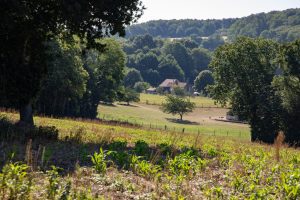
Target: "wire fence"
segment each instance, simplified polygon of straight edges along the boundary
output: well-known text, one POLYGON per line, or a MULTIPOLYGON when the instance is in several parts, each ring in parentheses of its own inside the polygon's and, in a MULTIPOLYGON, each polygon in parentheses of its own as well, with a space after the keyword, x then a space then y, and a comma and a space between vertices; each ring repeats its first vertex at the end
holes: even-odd
MULTIPOLYGON (((217 104, 207 103, 199 103, 192 101, 193 102, 196 104, 196 108, 229 108, 226 106, 223 107, 217 104)), ((163 103, 160 101, 155 101, 145 100, 141 100, 140 103, 148 105, 155 105, 159 106, 163 103)))
POLYGON ((183 126, 177 125, 178 126, 173 126, 165 124, 155 123, 149 123, 138 121, 135 119, 124 119, 113 117, 109 115, 102 115, 101 114, 100 119, 107 122, 111 122, 115 124, 132 126, 135 127, 143 128, 151 130, 162 131, 170 132, 183 133, 194 133, 211 136, 221 136, 239 138, 244 139, 248 139, 250 138, 250 134, 240 130, 228 130, 221 128, 223 129, 214 129, 212 128, 208 130, 204 130, 200 127, 205 125, 201 124, 197 125, 194 125, 194 127, 183 126), (195 127, 199 125, 199 128, 195 127))

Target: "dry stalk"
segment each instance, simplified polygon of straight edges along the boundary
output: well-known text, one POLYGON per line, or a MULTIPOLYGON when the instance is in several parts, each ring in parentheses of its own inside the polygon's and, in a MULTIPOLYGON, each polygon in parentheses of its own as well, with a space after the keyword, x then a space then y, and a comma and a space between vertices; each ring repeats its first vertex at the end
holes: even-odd
POLYGON ((32 166, 33 159, 32 152, 32 139, 30 139, 27 144, 26 146, 25 159, 26 163, 28 166, 32 166))
POLYGON ((284 135, 283 131, 280 131, 277 136, 274 143, 275 147, 275 158, 278 163, 280 160, 280 150, 283 145, 284 139, 285 139, 285 135, 284 135))

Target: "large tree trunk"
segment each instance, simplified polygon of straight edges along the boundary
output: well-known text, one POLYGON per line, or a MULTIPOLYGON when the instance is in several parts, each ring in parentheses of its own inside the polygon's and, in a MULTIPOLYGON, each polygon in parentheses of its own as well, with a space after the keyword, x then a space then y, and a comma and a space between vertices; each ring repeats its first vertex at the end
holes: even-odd
POLYGON ((28 125, 32 126, 34 125, 33 116, 32 106, 29 102, 28 104, 21 107, 20 110, 20 124, 24 125, 28 125))

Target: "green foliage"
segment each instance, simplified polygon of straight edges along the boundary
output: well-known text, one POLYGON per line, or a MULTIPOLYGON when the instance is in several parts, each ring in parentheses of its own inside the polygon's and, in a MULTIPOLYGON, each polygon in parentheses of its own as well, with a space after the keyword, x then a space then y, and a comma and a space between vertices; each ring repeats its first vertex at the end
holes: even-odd
POLYGON ((161 80, 162 81, 166 79, 174 79, 183 80, 184 78, 184 73, 183 71, 176 60, 172 55, 168 55, 165 57, 163 57, 158 67, 160 69, 158 69, 161 80))
POLYGON ((79 42, 76 38, 65 41, 61 38, 56 38, 56 39, 48 43, 49 49, 48 47, 47 55, 51 58, 48 62, 48 70, 46 78, 42 81, 41 85, 41 89, 36 105, 38 112, 48 115, 63 116, 71 116, 76 114, 75 111, 78 106, 72 109, 74 103, 77 103, 78 99, 82 98, 84 93, 86 92, 86 84, 89 76, 87 72, 83 67, 83 61, 81 58, 81 48, 79 42))
POLYGON ((205 39, 202 43, 203 48, 207 49, 211 51, 215 50, 218 47, 224 44, 225 44, 224 39, 219 36, 213 36, 209 37, 206 41, 205 39))
MULTIPOLYGON (((173 56, 180 67, 183 71, 185 75, 186 78, 190 78, 193 74, 194 70, 194 67, 191 55, 190 54, 186 48, 181 44, 179 42, 176 42, 172 43, 168 43, 164 46, 163 51, 165 55, 169 55, 173 56)), ((174 77, 170 77, 168 78, 172 78, 174 77)))
POLYGON ((280 116, 281 110, 280 101, 272 87, 272 81, 277 67, 274 63, 278 46, 277 44, 271 41, 262 39, 253 39, 242 37, 232 44, 227 44, 217 49, 214 57, 211 63, 211 67, 213 72, 213 76, 215 83, 211 88, 212 95, 215 100, 223 105, 227 102, 231 104, 233 112, 238 114, 239 118, 248 120, 251 126, 252 141, 259 140, 270 143, 272 143, 280 127, 280 116))
POLYGON ((151 87, 149 83, 145 82, 136 82, 134 86, 135 91, 139 93, 146 92, 144 91, 151 87))
POLYGON ((141 75, 140 71, 139 71, 135 69, 129 69, 126 74, 124 78, 124 85, 127 87, 131 87, 132 89, 137 82, 142 82, 143 80, 142 76, 141 75))
POLYGON ((126 149, 127 145, 127 141, 121 140, 116 140, 118 141, 113 141, 113 142, 109 144, 109 149, 112 151, 124 151, 126 149))
POLYGON ((252 37, 261 37, 283 41, 291 41, 299 37, 299 9, 295 8, 282 11, 274 11, 267 13, 254 14, 246 17, 234 19, 210 20, 192 20, 188 19, 176 20, 160 20, 137 24, 127 27, 127 36, 130 37, 140 35, 150 34, 154 37, 171 38, 188 38, 190 37, 196 42, 203 45, 206 49, 208 43, 213 44, 208 46, 214 48, 215 48, 214 42, 211 38, 209 42, 202 37, 216 38, 215 35, 227 35, 231 40, 242 35, 252 37))
POLYGON ((193 60, 195 70, 197 70, 197 72, 200 72, 204 70, 208 69, 208 66, 211 60, 211 56, 209 51, 207 49, 201 48, 196 48, 191 51, 191 55, 193 60))
POLYGON ((195 103, 189 101, 191 100, 180 97, 176 96, 168 95, 165 103, 163 103, 161 108, 163 112, 172 114, 173 115, 179 114, 180 116, 180 120, 182 120, 183 115, 187 113, 192 112, 195 107, 195 103))
MULTIPOLYGON (((54 167, 46 173, 42 171, 34 171, 13 167, 7 163, 0 174, 0 199, 29 199, 33 198, 44 199, 86 199, 125 198, 134 196, 138 198, 193 199, 201 198, 216 199, 299 199, 300 163, 299 150, 282 146, 279 153, 281 158, 279 162, 274 158, 274 147, 269 145, 263 145, 242 140, 230 139, 202 135, 198 137, 194 134, 169 134, 165 132, 105 125, 96 123, 79 121, 50 119, 37 117, 35 121, 43 123, 47 122, 57 125, 60 131, 59 139, 70 131, 69 127, 81 125, 86 127, 87 131, 80 139, 80 144, 70 142, 62 140, 58 142, 52 142, 43 141, 43 144, 53 151, 54 158, 50 160, 51 164, 64 167, 64 174, 60 176, 58 167, 54 167), (85 147, 88 152, 93 151, 100 141, 105 144, 97 154, 99 167, 112 161, 117 166, 111 165, 111 171, 102 176, 92 169, 91 163, 84 163, 80 161, 81 167, 77 166, 74 172, 72 160, 77 161, 82 153, 76 149, 85 147), (112 143, 110 139, 102 139, 109 131, 113 132, 114 136, 120 138, 112 143), (9 183, 13 191, 18 190, 16 198, 10 198, 9 183), (26 187, 30 186, 28 193, 20 189, 19 185, 26 187), (115 151, 109 154, 105 149, 115 151), (7 171, 14 175, 9 177, 7 171), (3 176, 6 181, 3 185, 3 176), (119 165, 122 161, 125 165, 119 165)), ((3 162, 2 155, 6 154, 13 144, 17 143, 20 149, 24 149, 24 142, 3 140, 0 152, 0 166, 3 162)), ((18 150, 13 158, 15 160, 22 159, 23 153, 18 150)), ((35 151, 36 143, 32 142, 32 150, 35 151)))
POLYGON ((92 103, 96 104, 100 101, 108 102, 112 102, 116 100, 121 87, 124 76, 125 62, 125 54, 121 48, 120 44, 114 39, 105 38, 99 41, 102 45, 106 45, 105 46, 104 52, 100 52, 95 50, 89 50, 85 58, 85 63, 89 69, 88 71, 93 73, 94 80, 92 80, 95 88, 89 88, 91 92, 95 96, 92 103))
POLYGON ((242 35, 252 37, 258 37, 260 36, 265 38, 272 39, 279 41, 291 41, 299 37, 299 25, 300 21, 298 20, 299 16, 299 9, 289 9, 284 11, 275 11, 268 13, 262 13, 250 16, 236 20, 228 30, 228 35, 229 33, 230 38, 235 38, 242 35))
POLYGON ((229 26, 237 20, 235 19, 211 20, 197 20, 184 19, 180 20, 164 20, 152 21, 140 24, 137 24, 127 27, 126 34, 127 32, 127 37, 130 37, 138 35, 150 34, 154 37, 172 38, 176 38, 187 37, 196 35, 201 37, 205 37, 211 35, 216 32, 220 31, 221 29, 225 29, 231 27, 229 26))
POLYGON ((94 154, 90 156, 91 158, 91 160, 94 166, 93 167, 96 171, 98 173, 104 175, 106 173, 107 167, 107 163, 106 159, 107 155, 103 150, 104 149, 100 148, 99 152, 94 152, 94 154))
MULTIPOLYGON (((151 52, 149 52, 145 54, 138 54, 136 59, 136 63, 137 69, 141 71, 141 72, 145 72, 147 70, 151 69, 156 70, 159 64, 158 56, 151 52)), ((144 75, 143 73, 143 77, 145 77, 144 75)))
POLYGON ((197 91, 205 95, 208 95, 207 86, 212 85, 213 85, 214 81, 213 77, 212 76, 212 72, 208 70, 203 70, 205 71, 201 71, 194 81, 194 86, 193 88, 197 91))
POLYGON ((283 121, 286 138, 286 142, 293 144, 300 144, 300 124, 299 126, 300 114, 299 112, 300 108, 300 64, 299 66, 300 60, 299 61, 300 51, 300 40, 295 41, 295 42, 283 45, 280 52, 279 56, 280 66, 283 74, 275 77, 273 84, 277 91, 277 93, 280 97, 282 101, 282 104, 286 112, 283 118, 283 121))
POLYGON ((41 91, 36 104, 37 111, 42 114, 57 116, 65 116, 80 117, 95 118, 97 114, 97 108, 99 101, 112 102, 116 99, 121 89, 121 83, 123 79, 123 70, 125 67, 125 56, 119 44, 114 39, 103 39, 98 42, 105 46, 105 51, 100 53, 98 50, 85 50, 85 55, 82 57, 82 49, 86 48, 81 45, 76 37, 71 38, 66 41, 61 38, 49 43, 50 48, 48 51, 49 57, 52 57, 49 63, 47 76, 42 83, 41 91))
POLYGON ((185 152, 180 154, 171 159, 168 160, 168 167, 171 173, 178 176, 181 175, 187 176, 191 174, 189 173, 195 173, 197 170, 202 169, 205 165, 205 161, 201 159, 201 158, 194 155, 192 151, 187 151, 185 152))
POLYGON ((121 101, 127 102, 127 105, 130 105, 130 102, 139 102, 140 100, 140 94, 138 93, 134 90, 129 88, 125 88, 125 90, 120 99, 119 97, 120 102, 121 101))
POLYGON ((187 94, 186 93, 185 89, 184 89, 180 87, 176 86, 177 87, 174 87, 172 91, 171 90, 172 95, 183 97, 187 94))
POLYGON ((30 198, 30 193, 32 189, 32 179, 30 175, 29 173, 28 175, 28 166, 17 162, 18 163, 9 163, 4 166, 1 173, 0 174, 0 197, 2 198, 6 196, 7 199, 17 200, 28 199, 30 198))
POLYGON ((103 44, 99 44, 96 40, 105 36, 116 35, 125 36, 125 26, 138 19, 141 15, 144 8, 139 0, 132 0, 124 2, 114 1, 104 1, 100 2, 96 1, 88 3, 83 0, 77 0, 71 3, 67 1, 57 1, 37 2, 33 3, 27 0, 25 1, 1 1, 0 8, 1 17, 0 18, 2 26, 0 28, 1 35, 0 42, 1 44, 0 53, 1 70, 0 77, 1 90, 0 95, 1 99, 0 102, 1 106, 11 107, 20 109, 21 118, 21 122, 33 125, 32 109, 31 105, 40 90, 40 84, 47 71, 46 63, 47 59, 45 43, 52 39, 60 33, 64 33, 68 36, 77 35, 82 41, 85 40, 88 48, 96 48, 103 51, 103 44), (118 17, 111 17, 116 15, 117 13, 118 17), (102 5, 110 5, 109 7, 102 5))
POLYGON ((130 161, 130 157, 128 153, 126 151, 127 145, 127 141, 118 141, 120 140, 112 142, 109 146, 110 152, 110 157, 118 167, 127 169, 129 166, 130 161))
POLYGON ((52 169, 47 171, 48 181, 49 179, 49 184, 47 188, 47 198, 51 200, 55 200, 59 193, 60 185, 60 177, 58 171, 61 169, 54 166, 51 166, 52 169))
POLYGON ((130 166, 133 170, 136 173, 147 178, 152 178, 160 176, 161 175, 157 172, 161 171, 161 167, 157 165, 154 165, 149 162, 145 160, 141 160, 140 157, 136 156, 137 155, 132 155, 131 157, 131 161, 130 166))
POLYGON ((146 141, 138 140, 135 144, 135 146, 133 150, 134 151, 136 155, 141 156, 148 156, 150 151, 148 143, 144 142, 146 141))

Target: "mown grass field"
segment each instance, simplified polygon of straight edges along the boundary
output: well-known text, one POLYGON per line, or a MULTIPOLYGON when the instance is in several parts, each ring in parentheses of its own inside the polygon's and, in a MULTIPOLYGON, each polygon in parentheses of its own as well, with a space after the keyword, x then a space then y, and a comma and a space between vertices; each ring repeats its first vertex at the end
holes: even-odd
POLYGON ((180 132, 184 129, 185 132, 194 133, 199 133, 208 135, 231 136, 237 137, 248 140, 250 139, 250 133, 249 126, 245 124, 241 124, 225 122, 216 121, 215 119, 220 119, 220 117, 225 117, 228 110, 223 108, 196 108, 194 112, 187 115, 183 117, 185 121, 181 123, 181 122, 177 120, 179 116, 174 116, 170 114, 163 113, 157 105, 150 105, 138 103, 135 103, 130 106, 125 105, 121 104, 109 105, 99 105, 99 113, 98 118, 106 120, 113 120, 132 123, 140 125, 147 128, 164 129, 171 131, 175 131, 180 132))
POLYGON ((205 136, 192 133, 175 133, 101 124, 97 121, 89 121, 65 119, 56 119, 41 117, 35 117, 36 125, 41 127, 33 129, 24 129, 13 124, 19 119, 16 113, 1 113, 0 128, 0 198, 5 199, 123 199, 293 199, 297 200, 300 196, 300 155, 299 150, 286 147, 279 142, 275 145, 266 145, 254 143, 234 137, 205 136), (54 126, 58 129, 50 128, 44 126, 54 126))
MULTIPOLYGON (((157 95, 141 93, 140 96, 140 103, 152 105, 161 105, 165 100, 166 96, 162 95, 157 95)), ((216 104, 215 104, 214 100, 206 97, 197 96, 195 97, 189 97, 190 101, 195 103, 196 105, 196 107, 220 107, 220 105, 216 104)))

